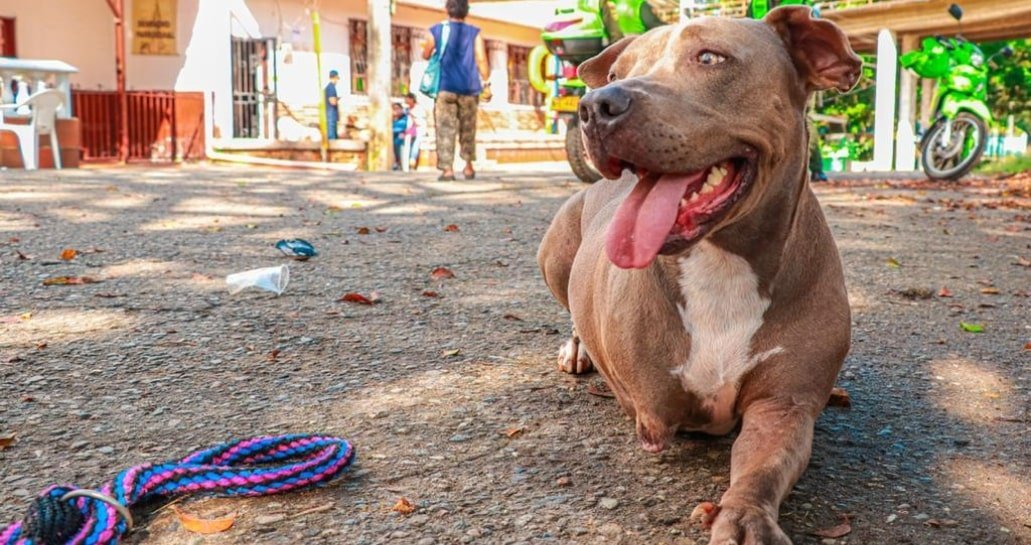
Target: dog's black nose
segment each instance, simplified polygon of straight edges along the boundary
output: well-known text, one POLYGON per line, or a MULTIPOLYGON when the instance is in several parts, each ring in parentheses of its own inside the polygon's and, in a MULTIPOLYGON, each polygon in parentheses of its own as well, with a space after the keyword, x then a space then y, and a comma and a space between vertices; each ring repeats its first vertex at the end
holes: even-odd
POLYGON ((595 125, 601 127, 607 127, 617 122, 629 112, 632 104, 631 94, 620 86, 616 85, 609 85, 590 92, 580 101, 579 114, 581 120, 584 125, 595 125))

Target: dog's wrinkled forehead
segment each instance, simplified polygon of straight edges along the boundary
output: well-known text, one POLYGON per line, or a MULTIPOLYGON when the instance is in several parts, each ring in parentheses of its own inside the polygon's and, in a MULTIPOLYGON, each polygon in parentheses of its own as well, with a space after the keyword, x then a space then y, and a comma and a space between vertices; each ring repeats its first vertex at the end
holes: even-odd
POLYGON ((852 50, 844 33, 833 23, 811 17, 810 8, 799 6, 776 8, 762 20, 719 18, 700 18, 674 26, 660 27, 641 36, 624 38, 580 66, 579 75, 591 88, 598 88, 612 81, 661 75, 664 81, 677 87, 711 83, 718 77, 728 84, 731 77, 739 85, 782 85, 790 82, 802 95, 820 89, 836 88, 843 91, 852 87, 859 78, 861 62, 852 50))
POLYGON ((689 67, 702 52, 710 52, 730 60, 749 63, 760 59, 785 63, 790 63, 784 44, 769 26, 756 21, 719 18, 700 18, 678 25, 663 27, 636 38, 627 47, 624 54, 618 56, 613 66, 616 75, 620 78, 636 77, 654 71, 677 71, 689 67))

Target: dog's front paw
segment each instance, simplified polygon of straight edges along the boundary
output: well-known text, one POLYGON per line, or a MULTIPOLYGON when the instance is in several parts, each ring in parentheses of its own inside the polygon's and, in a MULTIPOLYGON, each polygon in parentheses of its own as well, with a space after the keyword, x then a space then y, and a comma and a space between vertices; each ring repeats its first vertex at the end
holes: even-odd
POLYGON ((704 527, 711 527, 710 545, 792 545, 791 541, 778 525, 773 516, 761 508, 752 506, 730 506, 726 505, 716 506, 707 502, 695 509, 692 518, 701 518, 704 527))
POLYGON ((585 348, 580 341, 579 337, 574 336, 560 348, 558 356, 558 365, 560 370, 566 373, 575 374, 581 374, 586 373, 592 370, 593 364, 585 348))

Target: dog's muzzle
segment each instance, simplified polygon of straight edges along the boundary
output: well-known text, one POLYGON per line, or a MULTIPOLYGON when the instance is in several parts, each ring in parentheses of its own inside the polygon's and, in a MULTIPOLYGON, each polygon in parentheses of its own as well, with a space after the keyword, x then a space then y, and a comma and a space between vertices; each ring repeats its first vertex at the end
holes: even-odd
POLYGON ((635 102, 630 92, 620 85, 611 84, 589 92, 581 99, 579 109, 579 117, 584 129, 600 136, 609 132, 629 117, 635 102))

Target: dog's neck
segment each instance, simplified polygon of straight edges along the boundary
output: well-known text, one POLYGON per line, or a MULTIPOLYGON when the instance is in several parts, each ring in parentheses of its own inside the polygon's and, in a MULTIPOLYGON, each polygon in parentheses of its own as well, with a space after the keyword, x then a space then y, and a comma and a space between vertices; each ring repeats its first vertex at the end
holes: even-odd
POLYGON ((809 190, 805 157, 795 157, 780 162, 782 167, 771 180, 767 181, 769 189, 767 194, 762 197, 764 201, 748 214, 710 236, 709 241, 720 248, 747 259, 759 279, 761 290, 766 291, 777 274, 786 243, 792 232, 801 201, 809 190))

